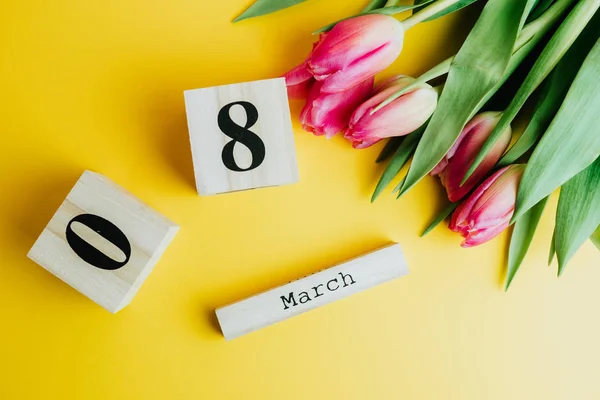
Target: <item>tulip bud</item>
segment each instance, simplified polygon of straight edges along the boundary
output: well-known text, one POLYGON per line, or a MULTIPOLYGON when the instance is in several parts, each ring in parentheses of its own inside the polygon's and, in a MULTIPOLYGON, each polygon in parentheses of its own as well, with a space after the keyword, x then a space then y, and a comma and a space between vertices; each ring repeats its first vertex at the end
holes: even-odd
POLYGON ((460 200, 467 194, 489 173, 499 160, 509 145, 512 133, 510 126, 504 131, 491 150, 467 181, 461 187, 461 182, 474 160, 500 120, 502 114, 498 112, 484 112, 474 117, 465 127, 457 140, 442 161, 431 171, 430 176, 439 175, 442 183, 446 189, 448 197, 451 202, 456 202, 460 200))
POLYGON ((406 135, 414 131, 424 124, 432 115, 437 105, 438 93, 431 86, 424 84, 401 96, 371 115, 372 110, 391 95, 413 82, 413 78, 405 76, 395 76, 381 85, 377 94, 359 106, 352 115, 344 136, 353 142, 353 147, 359 149, 366 148, 387 137, 400 136, 406 135))
POLYGON ((487 242, 502 232, 508 227, 514 211, 518 187, 525 168, 523 163, 506 167, 498 171, 487 179, 464 201, 458 206, 454 213, 449 227, 452 231, 460 233, 465 239, 461 247, 472 247, 487 242))
POLYGON ((374 79, 370 78, 352 87, 345 91, 337 93, 322 93, 323 82, 318 81, 313 84, 309 92, 306 104, 302 110, 300 116, 300 120, 304 129, 318 136, 325 135, 328 139, 346 128, 351 115, 358 105, 368 98, 371 93, 374 79))
MULTIPOLYGON (((346 90, 362 82, 388 67, 400 54, 402 49, 404 33, 402 24, 391 16, 379 14, 370 14, 344 20, 336 24, 328 33, 322 34, 318 42, 314 44, 313 49, 304 63, 285 75, 288 80, 288 85, 295 86, 308 81, 313 78, 323 82, 320 91, 324 93, 338 93, 346 90)), ((295 98, 297 90, 293 89, 290 97, 295 98)))

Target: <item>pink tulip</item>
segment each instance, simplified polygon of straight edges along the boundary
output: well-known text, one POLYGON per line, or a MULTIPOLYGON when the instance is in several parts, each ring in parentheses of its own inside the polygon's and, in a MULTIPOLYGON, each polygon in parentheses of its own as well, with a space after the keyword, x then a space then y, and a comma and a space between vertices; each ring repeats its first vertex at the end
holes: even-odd
POLYGON ((322 92, 323 82, 318 81, 313 84, 309 92, 306 104, 302 110, 300 116, 300 120, 304 129, 319 136, 324 135, 329 139, 346 127, 351 116, 356 107, 370 96, 373 85, 373 77, 358 84, 343 92, 330 94, 322 92))
POLYGON ((348 127, 344 133, 345 137, 353 142, 353 147, 359 149, 366 148, 387 137, 400 136, 406 135, 414 131, 421 126, 431 117, 437 105, 438 94, 431 86, 424 84, 403 95, 371 115, 371 111, 383 101, 396 92, 414 81, 412 77, 402 76, 396 76, 385 82, 381 86, 377 94, 359 106, 352 115, 348 127))
POLYGON ((474 117, 465 127, 457 140, 444 158, 431 172, 432 176, 439 175, 442 183, 446 189, 448 197, 451 202, 456 202, 460 200, 474 188, 492 169, 500 159, 510 143, 512 132, 510 126, 504 131, 492 149, 467 181, 461 187, 461 182, 485 142, 491 134, 501 118, 502 114, 498 112, 484 112, 474 117))
POLYGON ((454 213, 449 227, 452 231, 460 233, 465 239, 461 246, 466 248, 476 246, 492 239, 508 227, 514 211, 518 187, 525 167, 522 163, 506 167, 496 172, 486 180, 464 201, 458 207, 454 213))
MULTIPOLYGON (((338 23, 327 33, 323 33, 304 63, 286 74, 288 85, 293 87, 299 85, 304 88, 313 78, 323 83, 320 90, 323 93, 337 93, 342 92, 370 78, 390 65, 399 55, 402 49, 404 33, 401 23, 392 17, 379 14, 371 14, 348 19, 338 23)), ((290 96, 294 98, 303 91, 292 88, 290 96)))
POLYGON ((315 80, 308 70, 305 64, 301 64, 284 75, 286 81, 288 96, 291 99, 302 99, 306 98, 315 80))
MULTIPOLYGON (((308 69, 307 66, 307 59, 306 61, 284 74, 289 98, 294 99, 304 99, 308 96, 310 89, 316 80, 308 69)), ((326 35, 326 33, 322 34, 317 42, 313 43, 313 50, 316 48, 326 35)))

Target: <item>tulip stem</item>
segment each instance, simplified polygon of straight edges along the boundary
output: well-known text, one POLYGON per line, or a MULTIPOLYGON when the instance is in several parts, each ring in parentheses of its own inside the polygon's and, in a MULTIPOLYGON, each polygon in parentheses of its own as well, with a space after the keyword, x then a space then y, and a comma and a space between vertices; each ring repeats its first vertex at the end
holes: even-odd
MULTIPOLYGON (((514 56, 521 48, 527 45, 535 45, 555 24, 568 8, 575 0, 559 0, 547 10, 540 17, 524 26, 517 40, 513 53, 514 56)), ((389 97, 371 111, 371 115, 404 94, 413 89, 417 86, 444 75, 450 71, 451 66, 454 56, 442 61, 442 62, 423 74, 412 83, 389 97)), ((441 0, 408 18, 410 19, 417 16, 427 9, 432 7, 445 0, 441 0)), ((529 53, 529 50, 522 53, 525 55, 529 53)), ((405 24, 405 20, 401 22, 405 24)))
POLYGON ((533 21, 524 26, 515 45, 514 53, 530 41, 535 35, 545 35, 548 31, 571 5, 576 0, 558 0, 539 17, 533 21))
POLYGON ((411 16, 402 21, 402 26, 403 24, 405 30, 407 30, 421 22, 422 22, 440 12, 457 3, 460 0, 439 0, 415 13, 411 16))
POLYGON ((450 69, 451 63, 454 58, 454 55, 442 62, 423 74, 410 84, 396 92, 389 97, 372 110, 371 110, 370 114, 372 115, 401 96, 429 81, 444 75, 448 73, 450 69))

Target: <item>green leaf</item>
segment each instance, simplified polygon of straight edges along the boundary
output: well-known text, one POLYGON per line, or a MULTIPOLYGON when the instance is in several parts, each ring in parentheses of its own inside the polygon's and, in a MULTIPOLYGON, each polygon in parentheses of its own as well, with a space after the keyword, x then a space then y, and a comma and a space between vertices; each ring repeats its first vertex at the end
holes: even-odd
POLYGON ((400 193, 400 191, 402 187, 403 186, 406 179, 406 174, 394 189, 393 188, 393 193, 398 193, 397 198, 395 199, 399 199, 402 195, 402 193, 400 193))
POLYGON ((600 250, 600 225, 599 225, 595 232, 594 232, 590 238, 590 240, 594 243, 596 247, 600 250))
POLYGON ((363 12, 367 12, 384 7, 386 4, 387 0, 371 0, 369 4, 361 11, 363 12))
POLYGON ((372 196, 371 202, 374 202, 381 193, 391 182, 398 174, 408 161, 416 148, 418 143, 422 136, 426 125, 425 125, 412 133, 406 136, 397 150, 381 177, 372 196))
POLYGON ((435 228, 451 214, 458 206, 461 202, 454 202, 456 203, 451 203, 442 210, 431 222, 428 226, 423 232, 420 236, 423 237, 433 230, 435 228))
MULTIPOLYGON (((552 27, 573 0, 562 0, 562 3, 555 4, 543 17, 527 25, 521 32, 518 39, 512 56, 504 75, 497 85, 486 94, 479 103, 478 107, 484 104, 511 75, 524 59, 552 27)), ((391 95, 370 112, 373 114, 385 106, 404 94, 423 84, 448 73, 450 70, 454 56, 452 56, 416 78, 414 82, 391 95)))
POLYGON ((550 266, 553 260, 556 253, 555 240, 555 238, 556 234, 554 230, 553 235, 551 241, 551 243, 548 260, 548 266, 550 266))
POLYGON ((512 122, 530 96, 546 78, 565 54, 586 26, 600 6, 600 0, 581 0, 567 17, 553 36, 540 55, 521 86, 503 114, 500 120, 484 144, 465 175, 461 184, 464 184, 494 147, 497 142, 512 122))
POLYGON ((371 0, 367 6, 361 11, 363 12, 367 12, 381 8, 382 8, 386 5, 387 1, 388 0, 371 0))
POLYGON ((593 163, 562 186, 557 211, 555 232, 556 236, 555 241, 556 250, 559 266, 559 277, 563 273, 568 262, 580 247, 594 232, 600 224, 600 156, 593 163))
POLYGON ((600 125, 598 121, 598 113, 600 108, 600 45, 599 39, 587 57, 569 90, 567 95, 559 111, 534 151, 527 165, 518 190, 514 220, 581 171, 594 162, 600 153, 600 125))
POLYGON ((498 167, 503 167, 514 163, 531 148, 535 145, 548 127, 550 123, 560 106, 564 96, 560 97, 559 87, 556 83, 562 83, 563 81, 557 71, 555 70, 545 82, 539 93, 539 98, 528 126, 512 147, 504 154, 498 163, 498 167))
MULTIPOLYGON (((457 11, 461 9, 470 5, 479 0, 459 0, 458 2, 444 10, 423 21, 425 22, 433 20, 444 16, 457 11)), ((424 0, 418 0, 414 3, 421 6, 428 2, 424 0)))
POLYGON ((495 89, 504 76, 509 64, 517 38, 528 12, 533 4, 533 0, 524 1, 504 0, 490 0, 458 53, 452 62, 445 87, 441 95, 437 109, 417 149, 401 193, 410 189, 437 165, 455 142, 464 126, 479 109, 483 100, 495 89))
POLYGON ((536 19, 540 17, 555 1, 556 0, 537 0, 535 5, 531 14, 528 18, 528 22, 536 19))
POLYGON ((505 284, 505 291, 508 290, 527 253, 547 202, 548 197, 546 197, 520 218, 517 221, 514 226, 511 238, 509 250, 507 273, 505 284))
POLYGON ((563 102, 568 90, 587 55, 600 35, 600 13, 597 13, 546 80, 539 92, 539 97, 530 122, 525 131, 517 141, 502 158, 499 163, 500 168, 513 163, 530 149, 539 139, 547 129, 563 102))
POLYGON ((371 111, 371 115, 375 113, 398 98, 418 87, 420 87, 427 82, 448 73, 450 69, 452 61, 454 57, 450 57, 426 72, 424 73, 412 82, 391 95, 378 105, 371 111))
POLYGON ((377 158, 375 163, 380 163, 386 160, 396 152, 405 137, 404 136, 400 137, 394 137, 388 140, 384 147, 377 158))
POLYGON ((264 15, 268 14, 293 6, 305 1, 306 0, 257 0, 244 12, 232 22, 237 22, 246 19, 264 15))
MULTIPOLYGON (((415 5, 406 5, 404 6, 391 6, 375 9, 368 11, 364 11, 360 13, 353 16, 342 19, 326 25, 312 33, 313 35, 316 34, 327 32, 340 22, 363 15, 378 14, 390 15, 390 16, 413 9, 419 6, 415 5)), ((435 0, 427 0, 428 3, 435 0)))

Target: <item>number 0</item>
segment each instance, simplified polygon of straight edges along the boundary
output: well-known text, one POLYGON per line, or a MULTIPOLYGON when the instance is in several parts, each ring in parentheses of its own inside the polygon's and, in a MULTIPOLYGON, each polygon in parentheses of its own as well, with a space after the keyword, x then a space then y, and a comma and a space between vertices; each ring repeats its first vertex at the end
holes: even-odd
POLYGON ((69 245, 76 254, 82 259, 89 264, 100 269, 107 270, 116 270, 124 266, 129 261, 131 254, 131 246, 126 236, 119 228, 109 221, 99 216, 91 214, 81 214, 72 219, 68 224, 66 228, 66 239, 69 245), (121 262, 113 259, 109 257, 94 247, 83 239, 72 230, 72 223, 77 222, 88 227, 120 249, 125 254, 125 260, 121 262))

